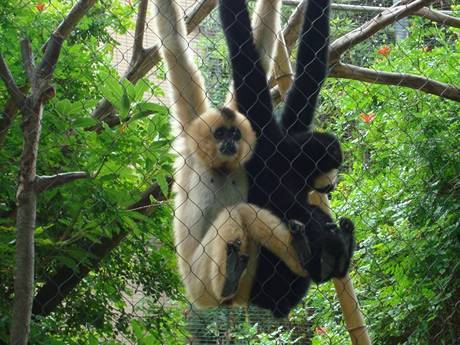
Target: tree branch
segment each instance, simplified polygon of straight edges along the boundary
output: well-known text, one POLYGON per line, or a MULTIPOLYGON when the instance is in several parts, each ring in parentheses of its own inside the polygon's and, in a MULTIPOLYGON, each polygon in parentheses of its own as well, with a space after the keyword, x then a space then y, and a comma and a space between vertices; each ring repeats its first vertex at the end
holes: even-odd
MULTIPOLYGON (((121 229, 117 234, 116 231, 112 237, 101 237, 99 243, 89 246, 86 250, 94 257, 89 264, 82 265, 78 267, 71 268, 64 266, 58 269, 56 273, 51 277, 49 277, 45 284, 39 290, 34 300, 32 313, 36 316, 44 316, 48 315, 55 310, 58 306, 87 275, 91 271, 97 269, 101 261, 129 234, 129 230, 121 228, 123 227, 115 221, 115 225, 121 229)), ((156 206, 148 207, 151 203, 151 195, 158 201, 163 201, 167 200, 169 196, 164 195, 158 185, 154 184, 143 193, 138 201, 129 206, 127 210, 137 210, 134 212, 139 212, 145 214, 152 211, 156 206)), ((172 185, 172 179, 169 179, 169 185, 172 185)))
MULTIPOLYGON (((42 59, 36 70, 35 79, 42 84, 49 82, 51 78, 57 63, 62 45, 64 38, 60 37, 55 34, 52 34, 46 45, 45 51, 43 55, 42 59)), ((32 90, 34 93, 34 85, 32 85, 32 90)), ((40 90, 41 93, 46 90, 40 90)))
POLYGON ((23 66, 28 78, 30 84, 32 81, 34 75, 35 67, 31 44, 30 40, 27 38, 25 38, 21 40, 21 51, 23 62, 23 66))
POLYGON ((440 11, 436 11, 428 8, 429 7, 425 7, 413 13, 415 14, 415 15, 423 17, 432 21, 435 22, 445 25, 453 27, 460 28, 460 18, 449 15, 440 11))
POLYGON ((133 49, 132 62, 136 62, 143 50, 143 44, 146 22, 146 18, 148 6, 148 0, 140 0, 139 3, 137 18, 136 22, 134 40, 133 49))
POLYGON ((74 29, 75 27, 86 14, 89 10, 96 2, 98 0, 80 0, 71 10, 65 18, 60 24, 54 32, 54 35, 63 39, 67 38, 74 29))
MULTIPOLYGON (((0 147, 4 143, 6 136, 11 125, 18 112, 19 108, 15 100, 11 96, 4 107, 3 114, 0 120, 0 147)), ((27 93, 30 86, 26 85, 19 88, 23 94, 27 93)))
POLYGON ((335 64, 330 72, 330 76, 338 78, 342 78, 356 80, 378 84, 402 86, 410 88, 456 101, 460 101, 460 88, 444 83, 433 80, 420 76, 402 73, 396 73, 373 70, 348 64, 335 64))
POLYGON ((433 2, 433 0, 416 0, 405 5, 403 5, 392 7, 380 13, 372 19, 361 26, 344 35, 333 42, 330 47, 330 60, 332 64, 338 61, 343 53, 370 37, 377 32, 387 26, 417 11, 433 2))
POLYGON ((10 70, 7 65, 2 55, 0 53, 0 77, 4 82, 8 92, 12 98, 20 108, 25 100, 25 97, 17 85, 12 75, 10 70))
POLYGON ((68 173, 62 173, 54 175, 48 176, 37 176, 35 188, 37 193, 41 193, 51 188, 54 188, 73 181, 79 179, 88 178, 89 174, 85 172, 70 172, 68 173))

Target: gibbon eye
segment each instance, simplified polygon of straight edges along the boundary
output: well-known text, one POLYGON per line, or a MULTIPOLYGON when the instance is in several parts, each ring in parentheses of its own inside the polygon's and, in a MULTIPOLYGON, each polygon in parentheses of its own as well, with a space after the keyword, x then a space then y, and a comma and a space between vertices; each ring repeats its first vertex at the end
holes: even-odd
POLYGON ((232 127, 230 130, 230 136, 236 141, 237 141, 241 139, 241 133, 239 129, 235 127, 232 127))
POLYGON ((224 138, 226 130, 224 127, 220 127, 216 129, 214 133, 214 137, 218 140, 222 140, 224 138))

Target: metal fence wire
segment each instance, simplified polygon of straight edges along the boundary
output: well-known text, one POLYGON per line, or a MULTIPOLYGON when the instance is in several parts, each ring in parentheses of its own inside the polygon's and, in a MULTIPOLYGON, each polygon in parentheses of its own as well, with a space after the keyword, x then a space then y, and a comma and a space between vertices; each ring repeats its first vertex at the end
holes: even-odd
MULTIPOLYGON (((327 0, 247 0, 251 17, 257 7, 276 9, 276 17, 266 13, 258 22, 259 42, 272 36, 277 48, 269 52, 258 46, 261 61, 253 61, 242 47, 232 58, 240 64, 233 66, 218 8, 227 4, 228 13, 242 1, 220 0, 3 0, 0 9, 0 232, 0 344, 369 344, 368 335, 374 344, 460 344, 460 169, 460 5, 454 0, 339 0, 331 4, 328 77, 321 86, 321 52, 326 46, 327 0), (264 138, 264 146, 254 142, 268 133, 267 128, 244 127, 253 109, 237 103, 247 98, 267 114, 270 106, 260 107, 268 88, 275 111, 265 127, 281 126, 288 88, 293 82, 305 9, 310 6, 324 9, 304 35, 312 37, 304 66, 310 82, 297 91, 295 112, 307 113, 321 87, 313 123, 318 137, 332 132, 340 143, 343 158, 334 188, 311 193, 313 183, 296 164, 303 152, 312 152, 310 170, 326 172, 319 163, 331 152, 313 137, 289 150, 283 149, 289 130, 282 130, 283 139, 264 138), (342 216, 353 220, 356 245, 347 277, 332 280, 326 264, 342 262, 328 256, 328 247, 351 249, 349 237, 339 237, 342 216), (232 164, 232 150, 243 150, 249 142, 259 157, 252 158, 259 170, 247 179, 250 163, 232 164), (291 221, 298 201, 309 203, 300 216, 311 232, 295 238, 291 221), (326 269, 327 282, 304 288, 307 280, 292 272, 297 267, 313 276, 313 266, 326 269), (256 68, 270 65, 267 88, 251 89, 256 68), (298 243, 310 243, 318 261, 302 261, 298 243), (254 297, 271 294, 275 312, 254 305, 254 297), (205 97, 216 110, 197 125, 189 121, 206 108, 205 97), (251 283, 260 268, 268 280, 258 282, 256 294, 251 283), (318 206, 331 228, 313 221, 318 206), (280 189, 292 192, 292 206, 280 197, 280 189), (213 148, 228 139, 230 154, 213 148), (248 72, 233 83, 233 68, 248 72), (177 17, 159 20, 173 7, 177 17), (268 28, 279 15, 281 29, 268 28), (216 288, 227 292, 227 300, 215 295, 216 288), (299 303, 294 307, 285 296, 295 296, 299 303), (215 124, 223 122, 224 133, 217 133, 215 124), (300 187, 295 182, 304 175, 306 183, 300 187), (245 208, 248 197, 256 206, 245 208)), ((252 42, 248 37, 233 37, 233 42, 252 42)), ((236 33, 244 27, 240 21, 231 30, 236 33)))

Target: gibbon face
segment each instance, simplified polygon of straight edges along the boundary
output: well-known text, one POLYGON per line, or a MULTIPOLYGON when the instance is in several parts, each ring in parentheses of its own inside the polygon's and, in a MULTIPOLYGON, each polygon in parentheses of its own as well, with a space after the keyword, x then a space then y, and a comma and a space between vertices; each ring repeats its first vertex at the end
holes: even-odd
POLYGON ((240 113, 227 108, 220 109, 211 109, 193 121, 187 131, 187 144, 191 146, 200 159, 204 161, 206 165, 214 169, 221 169, 225 171, 232 171, 248 160, 252 154, 252 148, 256 140, 255 134, 248 120, 240 113))
POLYGON ((327 193, 333 190, 337 183, 337 179, 338 169, 341 165, 343 161, 343 156, 340 144, 337 138, 333 135, 328 133, 313 132, 301 133, 295 136, 295 141, 299 147, 299 153, 293 160, 293 167, 301 174, 306 171, 311 172, 306 178, 305 182, 308 189, 313 189, 322 193, 327 193))

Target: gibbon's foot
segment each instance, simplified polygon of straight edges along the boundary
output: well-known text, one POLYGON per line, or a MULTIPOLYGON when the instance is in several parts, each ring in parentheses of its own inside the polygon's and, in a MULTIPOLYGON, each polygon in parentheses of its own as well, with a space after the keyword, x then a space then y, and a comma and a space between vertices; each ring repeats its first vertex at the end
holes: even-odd
POLYGON ((292 237, 292 245, 298 255, 301 266, 306 269, 308 263, 312 258, 312 251, 310 246, 310 242, 306 235, 305 230, 305 224, 299 221, 295 220, 289 220, 288 223, 289 227, 292 237))
POLYGON ((227 243, 227 253, 226 274, 222 294, 223 303, 224 302, 232 297, 237 291, 239 284, 241 275, 246 268, 249 260, 249 256, 245 254, 240 254, 241 241, 239 240, 233 242, 227 243))
MULTIPOLYGON (((352 221, 346 218, 341 218, 338 226, 334 223, 326 223, 321 231, 316 233, 314 238, 310 238, 310 241, 313 242, 313 258, 308 264, 306 268, 312 278, 315 282, 320 283, 330 280, 332 278, 339 278, 343 277, 347 274, 352 256, 354 251, 355 243, 353 234, 354 230, 354 225, 352 221)), ((306 236, 311 236, 308 231, 306 236)))

